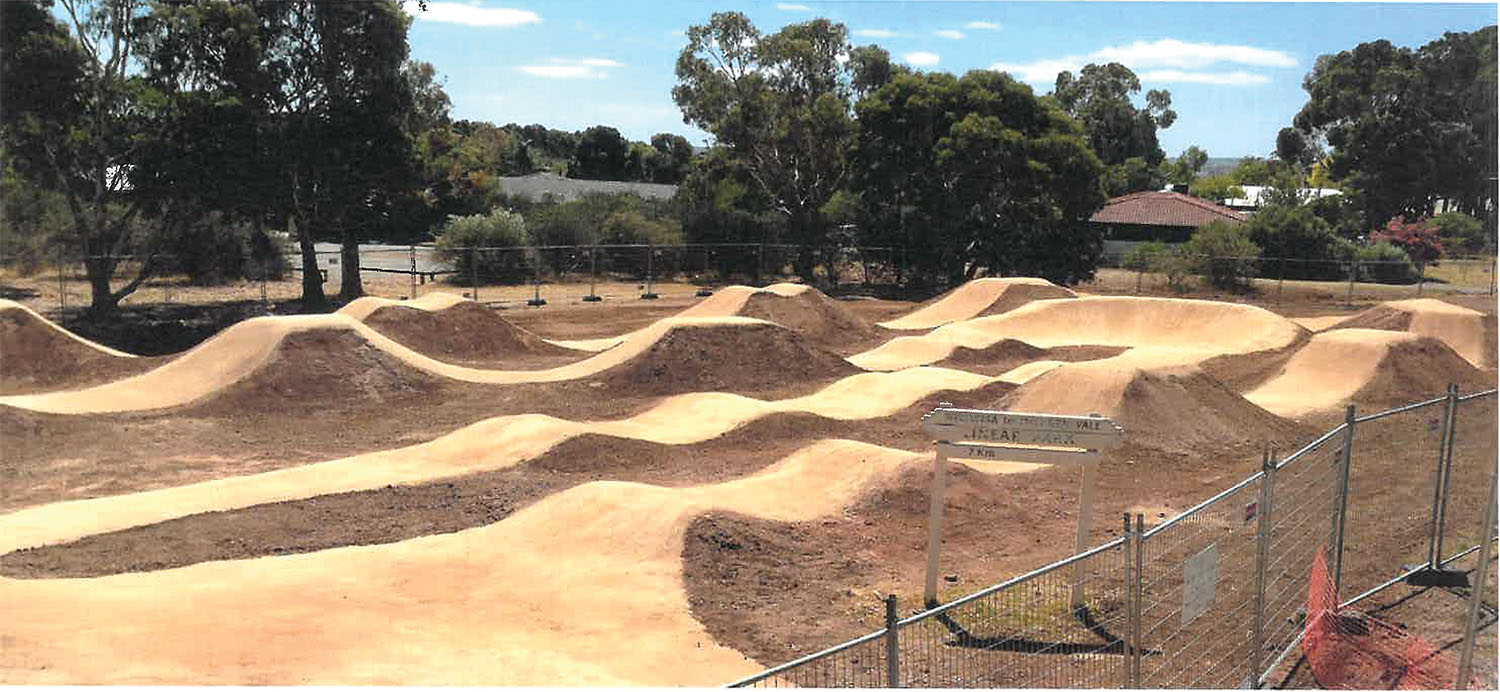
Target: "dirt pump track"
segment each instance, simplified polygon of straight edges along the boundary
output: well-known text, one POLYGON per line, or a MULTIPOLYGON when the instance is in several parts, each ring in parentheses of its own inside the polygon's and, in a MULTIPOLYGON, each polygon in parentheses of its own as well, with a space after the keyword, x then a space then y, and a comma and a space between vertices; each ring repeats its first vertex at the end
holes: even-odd
MULTIPOLYGON (((1454 381, 1476 388, 1493 384, 1493 318, 1437 300, 1385 304, 1317 331, 1254 306, 1173 299, 1079 297, 1040 280, 981 280, 880 326, 868 325, 837 302, 804 286, 730 287, 680 314, 613 338, 548 341, 456 296, 432 292, 417 301, 359 300, 333 315, 249 319, 175 358, 141 359, 79 339, 18 305, 2 303, 1 405, 60 417, 159 411, 169 417, 224 396, 317 396, 319 390, 268 385, 302 359, 286 349, 358 351, 391 374, 339 391, 338 396, 381 396, 388 388, 420 388, 448 381, 488 385, 596 382, 602 396, 636 389, 659 399, 634 415, 596 421, 527 413, 488 418, 422 443, 272 471, 81 500, 43 503, 0 516, 0 553, 42 546, 175 519, 338 493, 426 483, 478 472, 518 468, 585 434, 671 447, 698 444, 776 415, 854 422, 899 414, 937 395, 1002 389, 992 404, 1013 410, 1108 415, 1124 425, 1133 444, 1171 455, 1301 433, 1300 421, 1321 420, 1349 402, 1387 401, 1454 381), (812 393, 769 399, 746 396, 757 381, 819 383, 812 393), (54 359, 88 364, 36 378, 37 344, 55 344, 54 359), (1187 438, 1173 431, 1186 418, 1201 421, 1187 438), (976 373, 987 359, 1003 357, 993 376, 976 373), (1232 387, 1214 374, 1241 369, 1232 387)), ((698 517, 728 514, 769 522, 808 522, 840 513, 915 477, 931 455, 844 439, 815 439, 746 477, 673 487, 601 478, 546 495, 493 524, 392 542, 81 579, 0 579, 0 609, 12 616, 0 630, 0 682, 34 683, 713 685, 759 669, 761 665, 711 634, 689 606, 683 554, 684 536, 698 517)), ((989 474, 1035 474, 1037 464, 974 462, 972 471, 989 474)))

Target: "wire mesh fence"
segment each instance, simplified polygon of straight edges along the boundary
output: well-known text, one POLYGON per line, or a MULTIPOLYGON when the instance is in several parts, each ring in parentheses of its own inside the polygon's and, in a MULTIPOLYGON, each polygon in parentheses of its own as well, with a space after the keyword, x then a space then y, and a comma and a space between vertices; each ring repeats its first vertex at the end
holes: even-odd
POLYGON ((1244 257, 1193 255, 1172 250, 1106 253, 1099 266, 1135 272, 1135 291, 1158 290, 1187 290, 1200 282, 1224 288, 1251 287, 1278 298, 1291 287, 1319 286, 1329 292, 1341 294, 1347 301, 1372 298, 1417 297, 1434 290, 1490 295, 1496 292, 1496 262, 1494 257, 1454 257, 1419 266, 1405 259, 1313 259, 1267 256, 1244 257))
MULTIPOLYGON (((1343 423, 1283 458, 1266 451, 1261 471, 1148 531, 1140 514, 1119 539, 895 623, 881 631, 742 680, 731 686, 790 684, 830 687, 1132 687, 1225 688, 1263 685, 1301 650, 1308 631, 1340 644, 1324 646, 1317 662, 1324 672, 1380 657, 1361 648, 1333 657, 1338 646, 1382 646, 1390 627, 1377 622, 1357 631, 1330 630, 1334 616, 1311 623, 1311 603, 1352 605, 1427 569, 1449 569, 1494 540, 1483 509, 1495 501, 1490 477, 1496 469, 1496 390, 1462 396, 1451 386, 1448 395, 1358 417, 1351 406, 1343 423), (1350 637, 1375 631, 1370 640, 1350 637)), ((1493 593, 1468 613, 1460 641, 1474 641, 1483 616, 1494 621, 1493 593)), ((1454 687, 1456 666, 1437 667, 1412 659, 1426 677, 1454 687)), ((1401 652, 1425 652, 1433 648, 1407 633, 1399 631, 1401 652)))

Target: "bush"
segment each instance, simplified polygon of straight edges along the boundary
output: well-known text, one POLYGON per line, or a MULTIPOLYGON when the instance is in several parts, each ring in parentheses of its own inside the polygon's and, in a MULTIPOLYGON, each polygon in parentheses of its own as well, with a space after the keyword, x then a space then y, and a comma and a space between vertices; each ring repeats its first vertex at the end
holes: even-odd
POLYGON ((212 212, 184 228, 162 260, 162 273, 183 273, 193 285, 216 285, 239 280, 259 280, 264 272, 266 280, 281 280, 289 267, 281 243, 273 241, 266 232, 245 221, 231 221, 219 212, 212 212))
POLYGON ((1483 254, 1488 249, 1489 241, 1481 220, 1460 212, 1448 212, 1433 217, 1430 224, 1436 228, 1442 244, 1456 254, 1483 254))
POLYGON ((1197 267, 1196 260, 1185 252, 1182 247, 1176 248, 1167 248, 1151 255, 1149 262, 1150 271, 1161 274, 1166 278, 1169 287, 1176 292, 1185 293, 1189 288, 1187 279, 1194 274, 1197 267))
POLYGON ((453 263, 458 275, 465 279, 475 276, 482 281, 523 282, 529 275, 526 253, 512 249, 526 247, 529 241, 525 221, 519 213, 503 208, 496 208, 488 214, 450 217, 435 235, 436 248, 440 257, 453 263), (477 251, 470 248, 484 248, 477 251))
POLYGON ((1249 279, 1255 275, 1261 248, 1249 239, 1248 230, 1242 226, 1236 226, 1220 221, 1216 221, 1198 229, 1182 250, 1196 261, 1198 270, 1214 287, 1229 290, 1241 290, 1249 288, 1249 279))
POLYGON ((1419 273, 1404 249, 1386 242, 1381 242, 1358 247, 1354 256, 1359 262, 1359 281, 1393 284, 1409 284, 1418 281, 1419 273))
POLYGON ((1336 234, 1328 222, 1318 216, 1312 206, 1273 206, 1262 209, 1250 218, 1245 227, 1248 239, 1261 248, 1264 255, 1271 260, 1262 276, 1279 278, 1334 281, 1348 278, 1338 260, 1347 257, 1351 250, 1346 242, 1336 234), (1304 261, 1280 262, 1279 258, 1304 261))
POLYGON ((1163 242, 1150 241, 1140 243, 1132 247, 1123 257, 1122 263, 1125 268, 1135 271, 1145 271, 1151 268, 1157 256, 1170 251, 1169 247, 1163 242))

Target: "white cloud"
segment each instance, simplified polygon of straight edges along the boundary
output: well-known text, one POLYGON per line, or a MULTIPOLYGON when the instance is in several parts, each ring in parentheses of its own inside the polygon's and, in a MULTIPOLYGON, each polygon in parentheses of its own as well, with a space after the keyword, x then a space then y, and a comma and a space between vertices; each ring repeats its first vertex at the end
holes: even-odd
POLYGON ((860 29, 853 32, 856 36, 874 38, 890 38, 898 36, 897 32, 885 29, 860 29))
POLYGON ((930 66, 938 64, 940 60, 940 56, 934 53, 922 51, 916 51, 902 56, 903 60, 907 63, 914 66, 930 66))
POLYGON ((623 63, 611 59, 595 58, 569 59, 561 58, 548 58, 548 64, 519 66, 517 69, 529 75, 553 79, 601 79, 607 77, 609 68, 623 67, 623 63))
POLYGON ((775 6, 778 10, 794 12, 812 12, 814 11, 811 7, 801 4, 779 3, 775 6))
POLYGON ((957 40, 966 38, 966 34, 956 30, 937 30, 932 33, 938 37, 957 40))
POLYGON ((528 10, 505 8, 489 8, 453 2, 427 2, 427 9, 423 11, 413 3, 404 3, 403 7, 407 13, 418 19, 437 22, 459 24, 476 27, 510 27, 541 22, 540 16, 528 10))
POLYGON ((1174 70, 1154 70, 1145 72, 1138 76, 1145 82, 1170 83, 1174 82, 1225 85, 1244 85, 1269 83, 1269 78, 1264 75, 1256 74, 1243 71, 1225 72, 1193 72, 1174 70))
POLYGON ((998 23, 985 21, 972 21, 964 25, 964 28, 972 30, 988 30, 997 31, 1002 29, 1002 25, 998 23))
POLYGON ((1025 82, 1036 84, 1051 84, 1060 71, 1077 71, 1089 63, 1118 62, 1136 71, 1143 81, 1235 85, 1262 84, 1270 81, 1268 76, 1243 71, 1223 72, 1204 71, 1203 69, 1220 63, 1277 68, 1296 67, 1296 57, 1284 52, 1257 48, 1251 46, 1185 42, 1173 39, 1162 39, 1152 42, 1138 41, 1125 46, 1109 46, 1085 55, 1070 55, 1024 63, 994 63, 989 69, 1008 72, 1025 82))

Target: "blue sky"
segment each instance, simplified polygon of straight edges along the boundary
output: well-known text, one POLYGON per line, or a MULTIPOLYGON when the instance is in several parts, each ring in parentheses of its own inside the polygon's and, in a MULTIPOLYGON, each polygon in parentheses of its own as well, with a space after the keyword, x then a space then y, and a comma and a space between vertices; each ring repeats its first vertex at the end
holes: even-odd
POLYGON ((1447 31, 1470 31, 1496 22, 1496 4, 973 2, 763 2, 717 3, 658 0, 652 2, 459 0, 430 2, 428 13, 418 13, 410 33, 411 57, 435 64, 452 99, 454 117, 496 122, 540 123, 570 131, 601 123, 615 126, 632 139, 645 139, 655 132, 678 132, 701 144, 706 135, 684 124, 671 98, 676 56, 685 43, 683 28, 705 22, 713 11, 732 9, 745 12, 764 33, 821 15, 847 25, 855 44, 877 43, 914 68, 960 73, 974 69, 1005 69, 1043 93, 1051 89, 1057 70, 1110 59, 1123 62, 1143 77, 1143 88, 1168 88, 1180 118, 1160 136, 1169 155, 1196 143, 1212 156, 1267 155, 1273 150, 1275 134, 1306 101, 1300 83, 1318 55, 1351 48, 1361 42, 1383 38, 1400 45, 1419 46, 1447 31))

